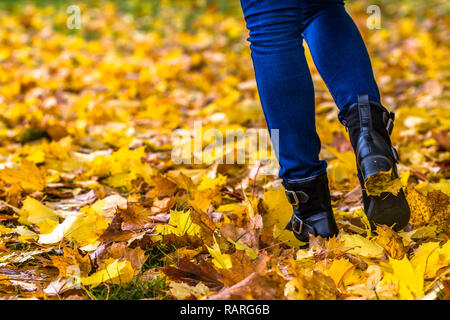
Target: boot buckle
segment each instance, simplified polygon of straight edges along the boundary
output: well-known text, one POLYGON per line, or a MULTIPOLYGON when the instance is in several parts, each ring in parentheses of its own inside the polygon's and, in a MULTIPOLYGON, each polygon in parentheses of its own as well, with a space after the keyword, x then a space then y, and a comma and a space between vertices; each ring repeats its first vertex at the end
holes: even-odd
POLYGON ((389 135, 391 135, 393 128, 394 124, 392 118, 389 118, 386 126, 386 129, 389 135))
POLYGON ((293 217, 292 224, 292 231, 297 234, 300 235, 301 235, 302 231, 303 231, 303 227, 304 223, 301 219, 294 215, 293 217))
POLYGON ((286 195, 291 205, 296 206, 297 206, 301 203, 306 203, 309 199, 309 197, 305 192, 301 191, 296 191, 286 190, 286 195))

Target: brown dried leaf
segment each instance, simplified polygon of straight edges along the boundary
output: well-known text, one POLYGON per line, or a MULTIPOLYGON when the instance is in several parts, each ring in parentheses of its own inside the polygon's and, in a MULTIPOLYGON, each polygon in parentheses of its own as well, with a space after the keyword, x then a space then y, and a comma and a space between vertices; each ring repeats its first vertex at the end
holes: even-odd
POLYGON ((270 258, 266 255, 259 255, 257 259, 253 260, 243 251, 238 250, 234 253, 230 255, 231 260, 232 264, 232 268, 228 270, 224 269, 220 269, 220 273, 225 277, 221 280, 225 286, 231 286, 241 281, 247 277, 253 272, 264 273, 267 269, 267 263, 270 258))
POLYGON ((161 175, 157 175, 152 178, 152 180, 155 185, 153 189, 147 193, 146 197, 151 198, 159 198, 168 197, 174 195, 177 190, 178 187, 176 183, 175 183, 171 180, 161 175))
POLYGON ((178 261, 178 265, 176 267, 168 266, 164 267, 162 270, 170 279, 174 280, 183 281, 187 283, 192 286, 195 286, 197 283, 202 282, 212 290, 217 290, 224 286, 220 280, 221 276, 216 270, 211 263, 204 260, 201 260, 198 265, 194 263, 185 258, 183 258, 178 261))
POLYGON ((270 271, 264 274, 261 274, 257 272, 253 272, 246 278, 232 286, 224 289, 215 295, 208 297, 208 300, 281 300, 285 299, 284 294, 284 288, 287 281, 275 271, 270 271))

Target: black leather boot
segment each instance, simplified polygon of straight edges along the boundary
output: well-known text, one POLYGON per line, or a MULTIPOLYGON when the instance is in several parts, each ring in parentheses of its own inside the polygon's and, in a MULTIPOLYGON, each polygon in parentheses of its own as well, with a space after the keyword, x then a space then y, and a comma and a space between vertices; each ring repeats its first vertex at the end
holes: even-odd
POLYGON ((313 234, 314 236, 331 237, 338 234, 338 229, 334 217, 331 205, 330 192, 329 193, 327 174, 325 173, 309 178, 285 181, 282 183, 286 190, 286 194, 288 201, 293 205, 293 216, 285 228, 294 232, 295 237, 301 241, 305 242, 309 242, 309 234, 313 234))
POLYGON ((371 222, 377 224, 384 224, 389 226, 393 226, 396 231, 403 229, 409 221, 410 215, 410 210, 403 191, 401 188, 397 195, 387 192, 382 193, 378 196, 368 194, 365 189, 366 183, 370 177, 374 177, 382 172, 386 172, 391 171, 390 180, 398 178, 397 165, 399 159, 397 152, 391 143, 390 136, 393 129, 394 113, 390 112, 378 103, 369 101, 368 95, 360 95, 358 98, 358 103, 352 105, 349 109, 340 119, 343 124, 348 128, 351 142, 356 155, 358 175, 363 192, 363 200, 365 212, 371 222))

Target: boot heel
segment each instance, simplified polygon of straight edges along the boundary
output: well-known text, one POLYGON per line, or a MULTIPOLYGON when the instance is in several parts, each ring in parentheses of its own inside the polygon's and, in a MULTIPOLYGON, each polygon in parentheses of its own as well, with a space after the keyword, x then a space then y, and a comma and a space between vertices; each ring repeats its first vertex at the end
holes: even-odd
POLYGON ((335 221, 331 204, 331 200, 326 172, 315 176, 310 178, 294 180, 287 180, 283 181, 288 201, 293 207, 293 214, 291 219, 287 224, 286 229, 292 231, 295 237, 302 242, 309 242, 309 235, 318 236, 329 238, 337 235, 339 231, 335 221))
POLYGON ((398 231, 402 230, 408 223, 410 218, 410 209, 405 197, 403 190, 400 190, 399 194, 396 196, 390 193, 385 193, 380 196, 371 196, 368 200, 368 207, 366 213, 368 218, 372 225, 372 228, 376 228, 376 224, 382 225, 386 225, 393 228, 393 230, 398 231))
MULTIPOLYGON (((382 225, 386 225, 393 228, 395 231, 399 231, 405 227, 408 223, 410 218, 410 209, 405 196, 403 189, 400 189, 399 194, 395 195, 390 193, 383 193, 379 196, 368 195, 366 190, 363 189, 364 209, 373 229, 375 229, 377 224, 382 225)), ((361 170, 358 169, 358 177, 362 182, 362 175, 361 170)))

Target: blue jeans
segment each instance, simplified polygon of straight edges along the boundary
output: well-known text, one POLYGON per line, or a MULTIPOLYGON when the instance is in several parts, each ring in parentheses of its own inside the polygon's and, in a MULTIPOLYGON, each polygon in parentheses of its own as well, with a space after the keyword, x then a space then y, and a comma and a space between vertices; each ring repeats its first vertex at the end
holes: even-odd
POLYGON ((279 176, 286 181, 308 178, 323 173, 326 169, 326 162, 318 159, 321 145, 315 126, 315 100, 313 83, 304 53, 303 38, 306 40, 317 69, 327 86, 336 104, 340 110, 339 117, 355 102, 359 94, 368 94, 371 101, 380 103, 379 91, 374 78, 369 56, 361 36, 356 26, 344 8, 344 1, 336 0, 241 0, 241 4, 250 34, 249 40, 258 90, 268 129, 279 129, 279 146, 274 145, 277 152, 280 166, 279 176))

